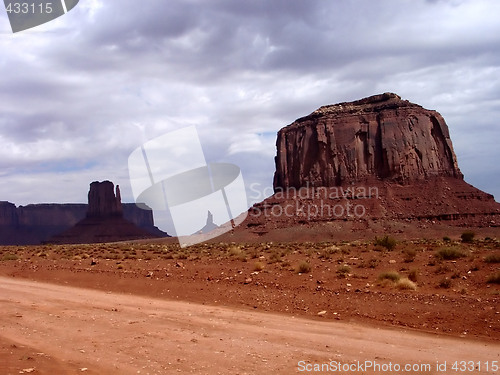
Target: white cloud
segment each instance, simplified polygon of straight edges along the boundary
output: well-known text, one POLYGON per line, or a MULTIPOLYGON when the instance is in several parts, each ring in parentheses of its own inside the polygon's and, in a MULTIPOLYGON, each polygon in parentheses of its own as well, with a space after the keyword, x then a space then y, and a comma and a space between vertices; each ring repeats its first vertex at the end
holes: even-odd
POLYGON ((207 160, 232 162, 240 165, 246 184, 258 183, 264 188, 272 184, 276 132, 282 127, 324 105, 389 91, 443 114, 450 128, 461 167, 469 182, 479 184, 500 197, 500 175, 490 173, 500 152, 494 143, 499 134, 498 122, 500 94, 500 24, 497 20, 500 3, 494 0, 462 1, 323 1, 292 2, 283 0, 242 2, 226 1, 149 1, 140 7, 133 1, 108 2, 94 0, 82 2, 64 17, 27 32, 11 34, 6 15, 0 13, 0 138, 3 146, 0 150, 1 199, 17 203, 85 201, 89 183, 94 180, 109 179, 121 185, 124 200, 132 200, 127 168, 127 155, 146 141, 178 128, 193 125, 197 126, 207 160))

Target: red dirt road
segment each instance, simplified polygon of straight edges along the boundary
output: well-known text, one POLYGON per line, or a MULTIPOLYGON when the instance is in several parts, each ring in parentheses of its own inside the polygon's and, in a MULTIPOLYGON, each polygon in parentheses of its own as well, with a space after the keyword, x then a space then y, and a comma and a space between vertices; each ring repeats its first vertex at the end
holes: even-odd
POLYGON ((356 371, 336 371, 332 368, 319 373, 402 373, 405 365, 431 365, 431 370, 407 371, 407 374, 497 373, 495 365, 500 366, 500 344, 447 337, 397 329, 381 329, 341 322, 322 322, 282 315, 164 300, 0 277, 0 290, 1 319, 0 326, 0 374, 32 373, 37 374, 165 374, 184 373, 207 374, 280 374, 307 373, 308 366, 319 365, 336 361, 343 365, 355 365, 356 371), (471 372, 452 371, 453 362, 464 361, 475 361, 471 372), (400 365, 403 370, 391 372, 386 366, 375 372, 373 368, 363 368, 366 360, 380 366, 400 365), (443 366, 446 360, 447 371, 439 371, 436 367, 437 361, 443 366), (358 372, 358 361, 362 366, 358 372))

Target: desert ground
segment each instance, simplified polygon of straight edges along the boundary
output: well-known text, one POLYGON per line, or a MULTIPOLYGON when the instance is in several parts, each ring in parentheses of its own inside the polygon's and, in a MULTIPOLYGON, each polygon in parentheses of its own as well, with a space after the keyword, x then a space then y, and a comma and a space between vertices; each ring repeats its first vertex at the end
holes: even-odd
POLYGON ((180 248, 173 239, 100 244, 74 245, 14 246, 0 248, 0 280, 2 315, 0 326, 0 374, 35 373, 146 374, 195 373, 203 374, 378 373, 442 374, 457 373, 497 373, 500 363, 500 240, 478 236, 465 242, 458 237, 438 239, 395 240, 391 237, 358 241, 286 243, 212 243, 180 248), (365 361, 377 365, 432 365, 406 371, 385 367, 375 368, 363 367, 365 361), (313 367, 325 364, 362 367, 324 368, 313 367))

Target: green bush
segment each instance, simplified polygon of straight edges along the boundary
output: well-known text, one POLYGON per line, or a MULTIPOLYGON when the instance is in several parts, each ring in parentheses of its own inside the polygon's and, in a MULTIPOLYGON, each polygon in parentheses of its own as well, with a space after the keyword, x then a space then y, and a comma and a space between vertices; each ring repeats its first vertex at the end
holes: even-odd
POLYGON ((378 246, 381 246, 385 248, 390 251, 394 249, 396 245, 397 242, 396 241, 393 237, 386 235, 385 236, 380 238, 376 237, 375 236, 374 244, 378 246))

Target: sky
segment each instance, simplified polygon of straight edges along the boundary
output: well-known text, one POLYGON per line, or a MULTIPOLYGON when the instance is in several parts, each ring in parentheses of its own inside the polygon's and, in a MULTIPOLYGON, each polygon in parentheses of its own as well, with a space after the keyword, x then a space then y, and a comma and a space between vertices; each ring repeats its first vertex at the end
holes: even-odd
POLYGON ((86 202, 90 182, 108 180, 120 185, 123 203, 133 201, 127 161, 130 154, 147 141, 183 127, 196 125, 207 161, 234 163, 240 167, 249 195, 249 203, 261 200, 271 192, 277 130, 323 105, 354 100, 384 92, 393 92, 410 101, 440 112, 448 124, 460 168, 467 182, 500 198, 500 1, 494 0, 237 0, 81 0, 75 8, 60 18, 32 29, 13 34, 4 7, 0 9, 0 199, 17 204, 86 202))

